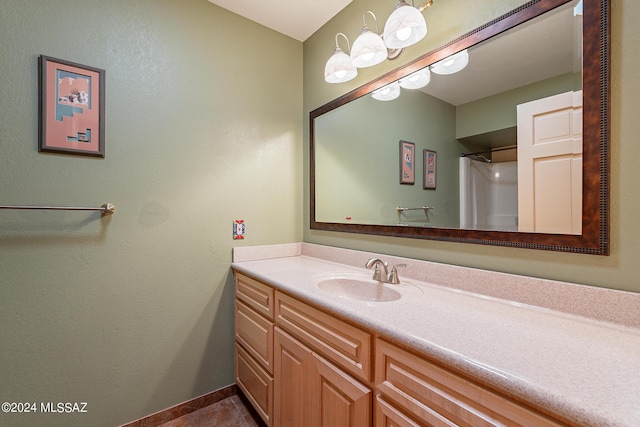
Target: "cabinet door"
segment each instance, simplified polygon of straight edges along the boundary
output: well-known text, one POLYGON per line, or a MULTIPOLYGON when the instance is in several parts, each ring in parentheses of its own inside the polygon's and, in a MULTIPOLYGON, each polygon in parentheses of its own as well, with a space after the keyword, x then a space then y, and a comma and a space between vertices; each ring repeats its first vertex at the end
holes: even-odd
POLYGON ((311 427, 371 427, 372 395, 371 390, 332 364, 313 353, 314 369, 310 379, 315 383, 311 389, 315 391, 315 402, 311 405, 312 415, 311 427))
POLYGON ((276 326, 274 345, 275 354, 274 417, 274 427, 370 427, 371 422, 372 391, 337 367, 314 353, 299 341, 276 326))
POLYGON ((276 326, 274 337, 274 427, 295 427, 310 426, 311 415, 309 409, 313 401, 311 391, 307 388, 308 374, 312 368, 312 352, 303 345, 276 326))

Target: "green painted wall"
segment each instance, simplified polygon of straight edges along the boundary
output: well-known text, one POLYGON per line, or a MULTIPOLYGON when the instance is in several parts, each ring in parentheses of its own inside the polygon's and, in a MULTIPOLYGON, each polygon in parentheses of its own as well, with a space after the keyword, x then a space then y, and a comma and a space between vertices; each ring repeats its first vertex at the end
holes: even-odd
POLYGON ((233 383, 233 285, 230 268, 232 246, 296 242, 302 239, 302 43, 236 16, 204 0, 56 0, 0 0, 0 204, 98 206, 108 201, 118 207, 115 216, 100 220, 99 213, 0 211, 0 402, 88 402, 87 414, 0 414, 0 426, 111 426, 124 423, 233 383), (42 54, 106 69, 106 159, 37 153, 38 125, 37 57, 42 54), (243 241, 232 240, 232 220, 244 218, 248 237, 243 241))
MULTIPOLYGON (((305 217, 304 240, 308 242, 379 252, 458 265, 462 265, 617 289, 640 292, 640 265, 637 261, 640 251, 640 223, 636 218, 640 208, 640 169, 636 166, 640 155, 640 145, 636 143, 640 128, 640 122, 636 117, 640 101, 640 55, 637 49, 640 39, 636 23, 640 18, 640 2, 612 0, 611 5, 611 181, 610 216, 611 255, 607 257, 587 255, 399 238, 391 238, 310 230, 308 223, 309 205, 308 180, 305 184, 305 217)), ((389 16, 392 7, 387 0, 355 0, 336 17, 304 43, 304 114, 419 56, 420 52, 432 49, 524 3, 524 0, 495 0, 476 2, 460 0, 434 1, 434 5, 425 12, 429 30, 427 37, 417 45, 408 48, 398 60, 360 71, 356 79, 343 84, 331 85, 323 81, 324 64, 333 51, 335 34, 341 30, 353 41, 360 31, 363 10, 372 9, 382 22, 389 16)), ((308 144, 305 144, 305 177, 308 173, 308 144)), ((308 118, 305 122, 305 137, 308 141, 308 118)))

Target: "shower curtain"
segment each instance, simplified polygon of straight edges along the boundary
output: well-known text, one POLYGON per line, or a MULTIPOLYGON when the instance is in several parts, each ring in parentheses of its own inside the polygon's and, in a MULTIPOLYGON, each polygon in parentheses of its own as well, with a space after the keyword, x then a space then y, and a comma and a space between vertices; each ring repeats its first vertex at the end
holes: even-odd
POLYGON ((507 231, 517 231, 518 227, 517 217, 518 213, 517 199, 517 162, 487 163, 470 159, 462 156, 459 160, 460 186, 460 227, 464 229, 494 230, 507 231))

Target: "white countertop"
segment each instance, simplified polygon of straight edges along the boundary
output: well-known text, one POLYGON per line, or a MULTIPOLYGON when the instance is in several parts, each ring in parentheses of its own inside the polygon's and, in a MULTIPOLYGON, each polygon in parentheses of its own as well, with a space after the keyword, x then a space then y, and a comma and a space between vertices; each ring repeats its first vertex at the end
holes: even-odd
POLYGON ((279 258, 234 262, 233 268, 300 299, 349 319, 355 323, 414 349, 470 375, 475 378, 551 411, 581 425, 604 426, 640 426, 640 329, 597 320, 429 283, 411 278, 403 279, 404 270, 400 270, 401 285, 385 285, 399 292, 401 299, 386 302, 360 301, 341 297, 319 288, 317 282, 334 275, 370 277, 372 270, 303 255, 294 255, 279 258))

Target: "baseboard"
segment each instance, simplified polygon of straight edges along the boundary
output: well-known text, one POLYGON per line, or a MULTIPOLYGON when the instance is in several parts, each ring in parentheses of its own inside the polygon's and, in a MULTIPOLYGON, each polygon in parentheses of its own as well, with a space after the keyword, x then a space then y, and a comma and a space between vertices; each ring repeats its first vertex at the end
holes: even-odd
POLYGON ((238 389, 236 384, 231 385, 203 395, 177 405, 125 424, 119 427, 154 427, 195 411, 218 402, 227 398, 238 394, 238 389))

